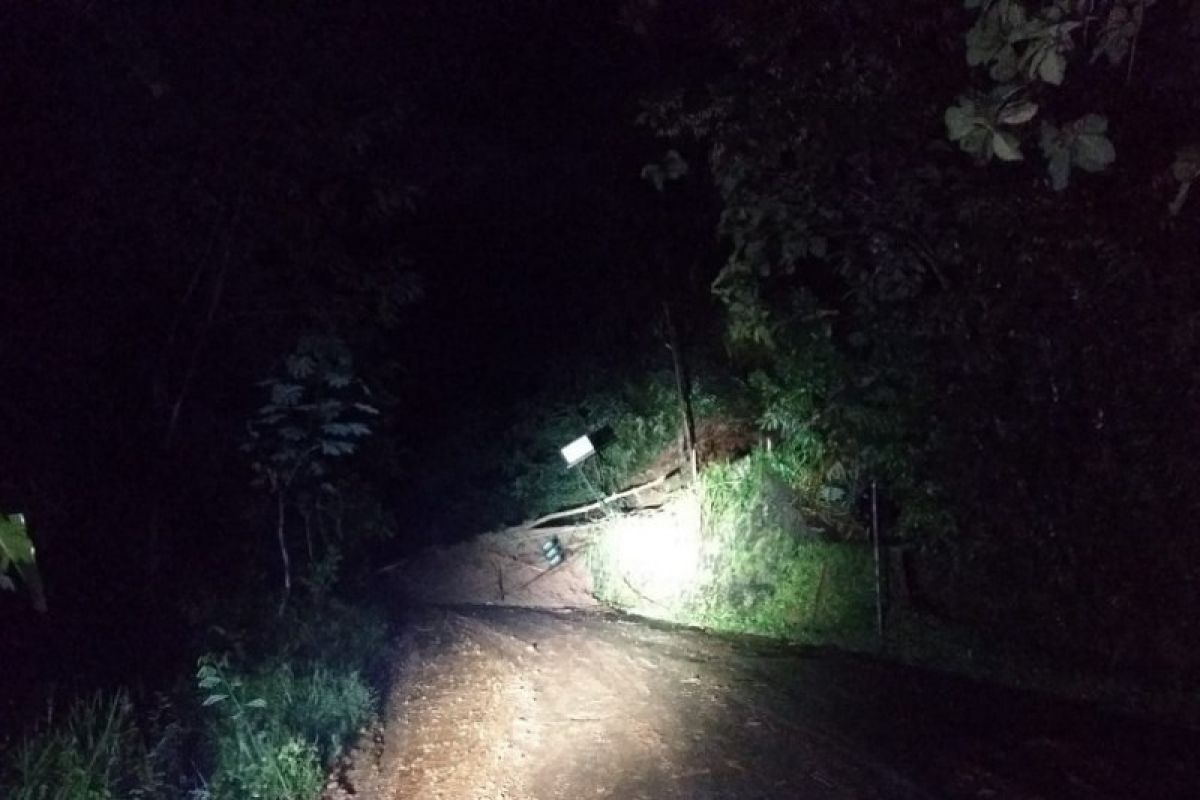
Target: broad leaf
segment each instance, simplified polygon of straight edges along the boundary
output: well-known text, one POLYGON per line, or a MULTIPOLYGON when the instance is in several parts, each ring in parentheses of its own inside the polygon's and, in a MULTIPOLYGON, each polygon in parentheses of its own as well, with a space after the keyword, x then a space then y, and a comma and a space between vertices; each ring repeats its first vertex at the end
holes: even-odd
POLYGON ((975 103, 967 98, 960 98, 958 104, 947 108, 944 115, 944 119, 948 136, 953 141, 958 141, 965 137, 975 125, 978 118, 975 103))
POLYGON ((1073 162, 1082 169, 1089 172, 1099 172, 1108 167, 1115 159, 1115 150, 1111 141, 1105 136, 1101 134, 1084 134, 1077 137, 1074 143, 1073 154, 1073 162))
POLYGON ((1050 157, 1048 164, 1048 171, 1050 175, 1052 188, 1056 191, 1062 191, 1069 185, 1070 161, 1070 155, 1068 151, 1063 150, 1050 157))
POLYGON ((271 386, 271 401, 274 405, 281 406, 294 406, 300 401, 303 395, 303 387, 297 384, 283 383, 273 383, 271 386))
POLYGON ((1108 122, 1105 116, 1092 113, 1080 118, 1069 126, 1069 130, 1074 134, 1071 144, 1073 163, 1088 172, 1099 172, 1109 166, 1115 159, 1115 149, 1106 135, 1108 122))
POLYGON ((1042 81, 1057 86, 1064 82, 1067 61, 1065 55, 1052 45, 1045 48, 1041 57, 1037 63, 1037 75, 1042 81))
POLYGON ((1003 131, 996 131, 993 136, 991 143, 993 152, 996 157, 1004 161, 1017 161, 1023 159, 1020 149, 1020 145, 1017 139, 1013 134, 1003 131))
POLYGON ((1071 129, 1077 133, 1082 134, 1106 134, 1108 122, 1106 117, 1101 114, 1090 113, 1085 115, 1070 125, 1071 129))
POLYGON ((1177 182, 1184 183, 1193 181, 1200 177, 1200 145, 1192 145, 1181 148, 1177 153, 1176 158, 1172 165, 1172 175, 1177 182))
POLYGON ((1023 100, 1006 104, 1001 110, 998 116, 998 122, 1009 125, 1020 125, 1031 121, 1037 113, 1039 107, 1037 103, 1031 101, 1023 100))
POLYGON ((291 354, 285 360, 286 370, 291 377, 298 379, 310 377, 316 371, 316 361, 312 356, 305 354, 291 354))
POLYGON ((989 71, 990 77, 997 82, 1004 83, 1010 81, 1018 75, 1019 61, 1015 48, 1010 45, 1005 45, 994 55, 992 65, 989 71))
MULTIPOLYGON (((6 573, 8 569, 14 566, 20 567, 25 565, 34 563, 34 548, 27 531, 24 516, 20 514, 0 515, 0 575, 6 573)), ((5 585, 1 588, 12 589, 11 581, 6 579, 5 585)))

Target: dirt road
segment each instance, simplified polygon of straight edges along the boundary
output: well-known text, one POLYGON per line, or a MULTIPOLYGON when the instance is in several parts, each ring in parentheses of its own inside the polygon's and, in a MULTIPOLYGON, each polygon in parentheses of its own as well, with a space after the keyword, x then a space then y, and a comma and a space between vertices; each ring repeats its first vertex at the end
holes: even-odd
POLYGON ((717 637, 600 612, 494 607, 430 608, 411 617, 402 643, 384 728, 344 768, 329 797, 375 800, 520 800, 768 798, 1200 798, 1197 735, 1108 718, 1079 707, 842 654, 786 648, 765 640, 717 637))

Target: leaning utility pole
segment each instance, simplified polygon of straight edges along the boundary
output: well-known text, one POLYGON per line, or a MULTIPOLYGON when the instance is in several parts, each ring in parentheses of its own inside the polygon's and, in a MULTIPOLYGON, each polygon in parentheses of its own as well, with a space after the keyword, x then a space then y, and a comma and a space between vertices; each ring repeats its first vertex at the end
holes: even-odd
POLYGON ((694 483, 698 476, 695 424, 690 394, 690 382, 683 357, 678 335, 670 310, 670 304, 664 300, 663 304, 668 342, 668 348, 672 354, 677 390, 679 395, 683 428, 683 456, 690 469, 690 480, 694 483))

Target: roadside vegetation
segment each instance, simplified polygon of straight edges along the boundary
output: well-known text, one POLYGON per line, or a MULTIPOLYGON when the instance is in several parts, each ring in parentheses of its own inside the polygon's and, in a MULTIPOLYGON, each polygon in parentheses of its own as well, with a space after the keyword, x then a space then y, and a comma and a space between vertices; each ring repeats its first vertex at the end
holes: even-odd
POLYGON ((49 704, 32 728, 5 745, 0 767, 0 795, 17 800, 100 800, 106 798, 221 800, 311 800, 321 792, 334 760, 376 713, 388 648, 387 619, 361 600, 346 601, 349 578, 363 574, 364 547, 394 531, 387 515, 345 463, 374 431, 369 423, 380 411, 365 402, 369 393, 357 374, 348 348, 335 337, 307 335, 259 385, 264 402, 252 416, 243 448, 254 487, 260 491, 258 532, 244 552, 248 554, 217 593, 200 587, 176 601, 186 606, 195 671, 150 693, 134 685, 49 704), (283 576, 273 591, 259 569, 283 576))
POLYGON ((14 800, 72 800, 114 798, 221 800, 297 800, 315 798, 324 786, 332 763, 344 745, 353 742, 378 709, 378 680, 387 649, 387 628, 380 616, 334 600, 302 601, 281 618, 268 606, 250 628, 210 632, 212 650, 199 657, 193 677, 151 694, 130 688, 105 691, 47 708, 29 731, 6 744, 0 775, 0 794, 14 800))
MULTIPOLYGON (((45 187, 36 203, 12 196, 12 253, 27 269, 10 298, 0 475, 0 610, 15 632, 14 701, 0 707, 27 723, 0 743, 0 796, 21 800, 148 798, 313 800, 332 762, 375 712, 388 637, 384 617, 364 603, 381 560, 520 523, 685 467, 675 356, 688 365, 702 473, 659 511, 621 517, 584 552, 602 600, 652 617, 868 652, 1200 724, 1200 314, 1200 140, 1200 2, 1193 0, 772 1, 705 17, 688 0, 627 0, 613 59, 640 39, 651 56, 620 62, 643 93, 636 133, 622 119, 578 154, 595 112, 531 118, 471 150, 397 95, 410 81, 403 19, 368 34, 359 11, 300 8, 269 17, 250 5, 213 24, 165 6, 138 16, 100 4, 23 4, 10 41, 24 125, 8 137, 15 187, 45 187), (444 186, 494 180, 468 207, 442 196, 421 221, 413 172, 444 186), (54 695, 48 664, 62 677, 76 652, 111 655, 117 676, 88 675, 54 695), (870 497, 874 486, 884 555, 885 636, 877 636, 870 497), (565 470, 558 449, 587 432, 601 452, 575 470, 565 470), (413 250, 437 254, 426 288, 412 270, 413 250), (627 162, 628 175, 600 182, 590 170, 627 162), (538 132, 547 150, 508 151, 538 132), (572 205, 570 220, 546 222, 546 209, 572 205)), ((458 74, 435 35, 411 56, 458 88, 487 76, 458 74)), ((467 31, 479 53, 508 52, 489 38, 516 29, 506 5, 467 31)), ((531 54, 580 50, 549 23, 531 54)), ((435 88, 419 99, 438 108, 456 93, 435 88)), ((585 5, 547 4, 537 14, 576 14, 585 5)))

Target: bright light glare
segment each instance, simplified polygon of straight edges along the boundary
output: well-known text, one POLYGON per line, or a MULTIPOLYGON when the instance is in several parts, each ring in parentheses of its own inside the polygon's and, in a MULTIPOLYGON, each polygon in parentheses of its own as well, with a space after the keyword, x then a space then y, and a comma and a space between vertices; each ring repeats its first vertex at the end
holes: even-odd
POLYGON ((591 440, 584 434, 561 449, 562 456, 567 463, 568 467, 572 467, 589 457, 595 453, 595 449, 591 440))
POLYGON ((635 611, 651 616, 663 616, 665 612, 678 611, 702 581, 702 546, 699 505, 694 497, 688 496, 670 504, 654 514, 631 517, 616 523, 607 537, 614 569, 640 598, 635 611))

